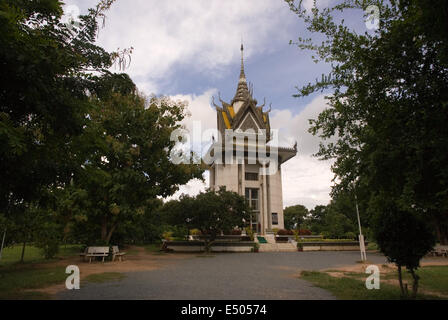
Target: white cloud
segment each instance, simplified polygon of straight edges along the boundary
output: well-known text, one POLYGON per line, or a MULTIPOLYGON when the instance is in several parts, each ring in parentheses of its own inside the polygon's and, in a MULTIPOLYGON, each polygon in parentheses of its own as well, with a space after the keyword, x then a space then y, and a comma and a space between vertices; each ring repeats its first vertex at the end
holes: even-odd
POLYGON ((201 191, 205 191, 209 186, 209 172, 207 171, 203 174, 204 182, 198 179, 194 179, 190 180, 187 184, 180 186, 179 190, 173 195, 169 197, 168 197, 164 200, 167 201, 175 199, 179 199, 179 198, 182 194, 186 194, 192 196, 198 195, 201 191))
POLYGON ((324 205, 328 204, 331 198, 329 194, 331 190, 331 182, 333 175, 330 168, 332 162, 326 161, 321 161, 310 156, 303 155, 299 155, 282 165, 283 201, 284 207, 299 204, 305 205, 308 209, 312 209, 317 205, 324 205))
POLYGON ((289 42, 289 36, 283 32, 289 24, 294 23, 295 19, 283 1, 261 0, 197 0, 193 1, 177 0, 164 1, 150 0, 139 0, 125 1, 121 0, 115 3, 107 14, 106 28, 101 30, 98 42, 108 50, 113 51, 119 48, 134 48, 130 68, 126 70, 145 93, 150 94, 149 90, 154 90, 156 94, 159 87, 155 84, 165 80, 177 63, 192 68, 196 71, 207 72, 213 71, 217 76, 228 63, 238 60, 241 37, 243 37, 246 49, 244 54, 248 60, 254 52, 260 53, 271 50, 273 41, 289 42))
POLYGON ((270 121, 272 129, 278 129, 279 131, 280 145, 293 145, 296 140, 298 143, 299 154, 306 155, 310 155, 316 153, 318 150, 320 139, 308 132, 310 119, 316 119, 319 113, 325 109, 327 105, 323 95, 320 95, 311 101, 299 114, 295 115, 288 109, 281 110, 275 109, 272 110, 270 121))
POLYGON ((326 102, 322 94, 313 100, 298 114, 294 116, 290 110, 273 110, 270 121, 273 129, 279 129, 280 145, 292 146, 294 141, 298 141, 298 156, 291 159, 282 166, 283 198, 284 206, 288 206, 298 204, 302 204, 310 209, 319 204, 327 204, 330 200, 329 193, 331 189, 333 174, 330 169, 331 165, 331 161, 321 161, 311 155, 318 151, 320 138, 314 136, 308 132, 309 124, 309 119, 315 119, 322 110, 326 109, 326 102))
MULTIPOLYGON (((303 6, 307 11, 311 11, 311 10, 314 6, 314 2, 315 0, 304 0, 303 2, 303 6)), ((332 0, 316 0, 316 3, 317 7, 319 8, 323 8, 328 6, 332 0)))

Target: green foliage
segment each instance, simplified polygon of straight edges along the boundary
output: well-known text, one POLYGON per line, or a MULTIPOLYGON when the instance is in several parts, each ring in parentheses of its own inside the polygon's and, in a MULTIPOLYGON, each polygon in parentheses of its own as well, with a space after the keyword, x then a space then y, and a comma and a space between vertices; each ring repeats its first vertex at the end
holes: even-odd
POLYGON ((98 6, 82 18, 79 27, 70 28, 61 22, 62 11, 62 2, 56 0, 40 1, 25 1, 5 0, 0 3, 0 59, 2 66, 0 77, 0 182, 0 213, 9 214, 19 204, 30 203, 41 199, 45 187, 69 180, 71 170, 75 164, 71 155, 72 139, 81 133, 88 101, 88 90, 95 84, 91 79, 92 72, 103 73, 113 64, 112 56, 100 47, 94 44, 98 28, 97 19, 102 17, 113 1, 100 1, 98 6))
POLYGON ((308 210, 305 206, 301 205, 297 205, 293 206, 287 207, 284 210, 284 224, 286 229, 298 229, 300 228, 309 212, 308 211, 308 210))
POLYGON ((354 216, 351 220, 345 215, 346 211, 340 211, 336 201, 333 200, 328 206, 317 206, 310 211, 310 216, 306 222, 314 234, 322 234, 326 238, 332 239, 355 238, 357 233, 357 223, 354 216))
POLYGON ((249 237, 251 241, 254 241, 254 236, 255 232, 249 227, 246 227, 245 229, 246 233, 249 237))
MULTIPOLYGON (((380 249, 390 261, 396 264, 399 268, 399 275, 401 283, 401 266, 405 266, 414 277, 413 298, 417 293, 418 277, 414 272, 420 265, 420 260, 435 246, 435 239, 433 230, 425 215, 415 210, 405 210, 397 206, 394 201, 385 199, 385 197, 378 197, 376 202, 371 204, 373 209, 377 213, 374 220, 374 235, 377 243, 380 249)), ((407 291, 402 288, 402 294, 406 297, 407 291)))
POLYGON ((229 232, 236 227, 244 228, 250 217, 250 209, 244 197, 241 196, 234 192, 227 191, 222 188, 218 192, 211 191, 203 192, 195 197, 184 195, 178 200, 174 200, 166 203, 162 209, 167 223, 174 225, 186 226, 189 228, 195 228, 200 230, 202 234, 208 236, 205 238, 207 251, 217 235, 225 232, 229 232))
MULTIPOLYGON (((398 300, 401 298, 399 289, 395 286, 385 283, 381 283, 380 290, 367 290, 365 286, 365 278, 357 279, 346 277, 333 277, 323 272, 309 271, 303 271, 301 274, 301 278, 312 283, 318 287, 322 288, 331 292, 336 298, 344 300, 398 300)), ((419 295, 418 299, 432 299, 437 298, 433 296, 419 295)))
MULTIPOLYGON (((170 153, 175 144, 170 138, 172 131, 180 127, 179 122, 185 117, 185 105, 163 97, 152 97, 148 100, 134 93, 125 96, 120 93, 113 93, 104 100, 93 98, 95 107, 90 110, 85 129, 79 140, 80 152, 86 160, 74 174, 73 183, 75 189, 74 196, 78 195, 77 200, 85 216, 76 223, 87 226, 96 225, 97 237, 108 243, 116 231, 124 233, 125 229, 140 232, 140 238, 145 236, 145 231, 131 227, 134 222, 148 222, 147 216, 153 215, 160 203, 156 198, 170 196, 177 190, 179 185, 186 183, 192 178, 202 178, 202 171, 199 165, 174 165, 170 159, 170 153)), ((115 87, 131 87, 121 83, 115 87)))
POLYGON ((448 200, 448 167, 441 164, 448 162, 448 128, 445 124, 448 119, 448 93, 446 89, 448 82, 448 61, 447 57, 448 35, 445 24, 448 19, 447 1, 394 1, 390 3, 346 0, 332 7, 320 10, 314 9, 310 15, 292 1, 287 1, 294 12, 306 22, 309 31, 320 33, 325 40, 315 45, 311 39, 299 39, 298 46, 317 52, 316 59, 332 63, 332 75, 300 89, 299 96, 326 89, 331 90, 331 94, 327 96, 328 108, 312 121, 310 132, 325 139, 317 155, 324 159, 335 158, 333 170, 339 182, 333 190, 333 194, 351 189, 354 183, 361 201, 368 203, 371 196, 378 192, 384 192, 409 208, 414 207, 426 212, 437 230, 441 242, 448 241, 448 200), (378 5, 380 10, 379 29, 373 32, 356 32, 340 21, 341 13, 347 10, 361 12, 371 3, 378 5))
MULTIPOLYGON (((448 3, 442 0, 434 1, 407 0, 390 2, 345 0, 325 9, 313 8, 310 14, 305 11, 301 1, 286 0, 290 7, 306 24, 308 31, 320 34, 319 44, 313 43, 313 39, 299 39, 297 44, 300 48, 314 51, 316 60, 331 63, 331 73, 301 88, 296 96, 305 96, 318 91, 327 90, 328 108, 312 121, 310 131, 324 140, 317 155, 323 159, 336 159, 332 167, 337 182, 332 192, 333 198, 355 191, 363 207, 362 211, 368 212, 368 222, 376 220, 372 233, 379 237, 378 245, 392 261, 397 261, 398 265, 408 266, 413 274, 419 260, 428 249, 432 241, 428 226, 429 220, 442 243, 448 243, 448 166, 444 165, 448 160, 448 90, 448 32, 446 25, 448 18, 448 3), (380 13, 379 28, 370 32, 353 30, 344 23, 344 14, 348 11, 361 13, 370 4, 378 5, 380 13)), ((413 295, 416 295, 418 278, 414 277, 413 295)))
POLYGON ((173 232, 167 231, 165 232, 163 232, 162 237, 164 240, 171 241, 173 240, 173 232))
POLYGON ((53 267, 51 268, 43 268, 39 269, 33 268, 10 268, 6 270, 2 270, 0 285, 0 299, 26 299, 35 297, 36 298, 48 298, 45 295, 33 296, 23 290, 43 288, 42 287, 54 284, 59 284, 64 282, 67 276, 65 272, 65 267, 53 267))
POLYGON ((35 245, 42 250, 45 259, 49 259, 53 258, 57 255, 59 251, 59 247, 61 236, 60 228, 57 224, 45 222, 43 225, 41 225, 35 237, 35 245))

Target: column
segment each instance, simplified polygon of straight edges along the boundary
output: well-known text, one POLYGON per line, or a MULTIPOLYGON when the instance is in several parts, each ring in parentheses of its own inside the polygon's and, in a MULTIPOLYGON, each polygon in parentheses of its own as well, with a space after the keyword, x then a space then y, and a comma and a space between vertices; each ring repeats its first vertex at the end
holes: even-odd
POLYGON ((267 182, 266 173, 266 163, 263 163, 262 165, 265 170, 264 170, 262 187, 263 193, 263 212, 262 210, 263 220, 262 232, 263 236, 266 232, 267 227, 268 228, 267 209, 267 187, 266 180, 267 182))

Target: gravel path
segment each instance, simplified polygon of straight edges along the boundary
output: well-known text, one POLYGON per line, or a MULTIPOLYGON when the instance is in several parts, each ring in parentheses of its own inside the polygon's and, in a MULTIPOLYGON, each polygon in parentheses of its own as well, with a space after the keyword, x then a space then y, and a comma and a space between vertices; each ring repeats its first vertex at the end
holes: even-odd
MULTIPOLYGON (((81 282, 81 290, 65 290, 56 295, 56 299, 148 299, 159 300, 172 299, 187 300, 206 299, 223 300, 227 299, 236 300, 290 299, 294 300, 305 299, 335 299, 330 293, 296 277, 301 270, 319 270, 355 264, 359 257, 359 252, 290 252, 278 253, 268 253, 246 254, 242 253, 228 254, 217 254, 211 257, 200 257, 196 255, 161 269, 151 271, 129 272, 123 280, 104 283, 91 283, 81 282)), ((385 263, 385 258, 378 254, 369 253, 368 258, 372 263, 379 264, 385 263)))

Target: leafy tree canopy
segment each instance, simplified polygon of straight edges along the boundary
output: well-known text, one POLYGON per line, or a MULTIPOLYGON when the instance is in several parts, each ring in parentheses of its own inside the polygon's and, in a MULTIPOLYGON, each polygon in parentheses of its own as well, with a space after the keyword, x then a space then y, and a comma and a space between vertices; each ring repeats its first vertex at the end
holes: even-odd
POLYGON ((211 244, 221 232, 227 232, 237 227, 243 228, 248 222, 250 218, 250 208, 245 198, 233 192, 221 188, 219 191, 212 191, 202 192, 195 197, 184 195, 178 200, 174 200, 166 203, 163 210, 169 223, 179 225, 187 225, 190 229, 195 228, 200 230, 202 234, 208 236, 205 238, 207 250, 211 244))
POLYGON ((302 224, 303 224, 304 220, 308 214, 308 210, 305 206, 301 205, 297 205, 293 206, 287 207, 284 210, 284 220, 285 228, 288 229, 299 229, 302 224))

